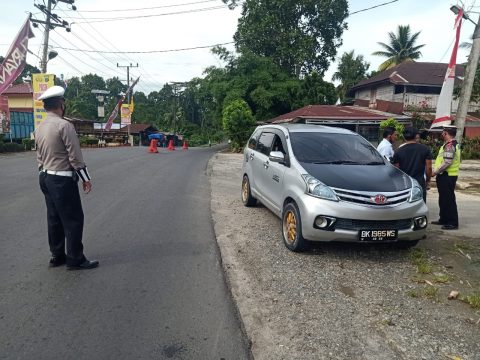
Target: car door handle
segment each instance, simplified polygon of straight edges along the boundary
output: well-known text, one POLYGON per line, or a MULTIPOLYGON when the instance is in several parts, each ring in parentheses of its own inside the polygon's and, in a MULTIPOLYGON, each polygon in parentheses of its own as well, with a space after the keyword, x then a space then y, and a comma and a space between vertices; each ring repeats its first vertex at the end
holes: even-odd
POLYGON ((249 156, 251 160, 253 160, 255 156, 254 156, 253 152, 252 154, 251 152, 249 156))
POLYGON ((267 168, 268 170, 269 165, 269 161, 264 162, 263 164, 266 170, 267 168))

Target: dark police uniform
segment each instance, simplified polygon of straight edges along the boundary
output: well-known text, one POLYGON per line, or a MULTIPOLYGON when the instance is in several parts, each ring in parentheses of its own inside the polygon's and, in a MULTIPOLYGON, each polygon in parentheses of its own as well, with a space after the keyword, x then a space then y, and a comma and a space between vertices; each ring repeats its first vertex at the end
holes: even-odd
POLYGON ((53 258, 64 259, 66 253, 66 265, 78 266, 86 261, 83 251, 82 237, 83 233, 84 217, 78 186, 78 178, 85 182, 91 180, 81 152, 79 140, 73 125, 56 114, 51 112, 47 112, 48 116, 38 127, 35 132, 38 165, 40 170, 39 177, 40 187, 45 197, 47 209, 48 233, 49 245, 53 258))

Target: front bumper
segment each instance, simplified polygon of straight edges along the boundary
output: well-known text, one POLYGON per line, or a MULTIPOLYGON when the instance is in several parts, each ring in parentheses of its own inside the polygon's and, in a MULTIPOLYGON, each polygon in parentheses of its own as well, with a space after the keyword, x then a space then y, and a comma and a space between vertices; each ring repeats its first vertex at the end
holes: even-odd
POLYGON ((359 241, 359 230, 398 230, 398 235, 396 241, 415 241, 425 238, 426 234, 426 227, 422 229, 416 229, 413 224, 413 219, 422 216, 426 216, 428 222, 428 209, 424 202, 420 201, 413 203, 407 202, 393 206, 366 206, 343 201, 336 202, 320 199, 304 194, 297 202, 300 211, 302 222, 302 234, 305 239, 313 241, 323 241, 327 242, 331 241, 348 242, 370 242, 368 241, 359 241), (314 226, 315 218, 320 215, 340 219, 331 230, 327 230, 319 229, 314 226))

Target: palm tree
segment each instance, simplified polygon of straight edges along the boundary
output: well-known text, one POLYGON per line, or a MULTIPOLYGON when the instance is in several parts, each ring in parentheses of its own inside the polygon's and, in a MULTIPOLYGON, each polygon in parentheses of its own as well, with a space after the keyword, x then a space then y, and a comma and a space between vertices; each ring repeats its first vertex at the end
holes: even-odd
POLYGON ((380 72, 386 70, 406 61, 413 61, 419 59, 422 55, 419 49, 426 45, 415 45, 420 32, 411 35, 411 30, 409 25, 403 26, 399 25, 397 29, 397 33, 390 32, 388 33, 390 40, 388 45, 382 42, 378 42, 379 45, 385 49, 385 51, 375 51, 372 55, 382 56, 387 57, 387 60, 382 63, 379 67, 380 72))
POLYGON ((366 74, 370 64, 365 61, 363 55, 356 55, 353 49, 351 52, 346 52, 341 56, 337 70, 333 75, 332 78, 333 81, 339 81, 340 83, 337 88, 337 92, 342 102, 345 100, 348 90, 353 86, 362 80, 366 78, 366 74))

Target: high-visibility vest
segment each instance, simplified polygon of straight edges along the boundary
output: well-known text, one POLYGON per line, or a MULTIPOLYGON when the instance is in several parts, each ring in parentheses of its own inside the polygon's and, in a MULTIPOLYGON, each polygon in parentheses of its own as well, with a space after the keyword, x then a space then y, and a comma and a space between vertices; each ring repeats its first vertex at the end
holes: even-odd
MULTIPOLYGON (((455 148, 455 153, 454 158, 450 166, 445 170, 449 176, 458 176, 460 166, 461 158, 461 152, 460 147, 456 141, 452 141, 455 148)), ((445 144, 439 149, 438 157, 437 155, 435 162, 435 167, 436 169, 440 167, 444 161, 443 157, 445 144)))

